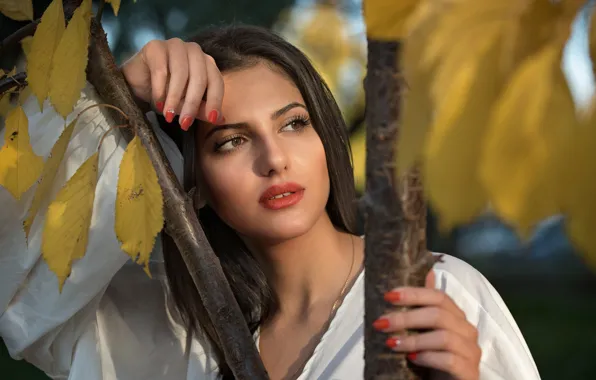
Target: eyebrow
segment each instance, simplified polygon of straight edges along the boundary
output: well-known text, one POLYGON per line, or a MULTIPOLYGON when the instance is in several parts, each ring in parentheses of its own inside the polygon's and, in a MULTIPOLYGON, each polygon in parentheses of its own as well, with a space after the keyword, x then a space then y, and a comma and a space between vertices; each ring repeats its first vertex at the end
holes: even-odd
MULTIPOLYGON (((224 130, 235 129, 233 130, 244 129, 248 128, 246 123, 235 123, 233 124, 224 124, 215 126, 206 133, 205 140, 207 140, 212 135, 216 132, 224 130)), ((287 112, 294 108, 300 107, 307 110, 306 106, 300 103, 296 102, 292 102, 276 111, 271 114, 270 118, 273 120, 277 119, 287 112)))

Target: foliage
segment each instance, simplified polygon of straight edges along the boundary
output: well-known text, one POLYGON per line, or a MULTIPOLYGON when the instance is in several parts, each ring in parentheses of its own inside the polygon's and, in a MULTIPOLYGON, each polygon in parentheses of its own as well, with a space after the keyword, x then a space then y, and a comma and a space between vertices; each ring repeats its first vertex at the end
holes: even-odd
MULTIPOLYGON (((596 206, 590 195, 596 188, 592 173, 596 172, 596 159, 593 147, 596 142, 594 111, 586 113, 576 111, 561 65, 562 51, 570 35, 571 25, 580 9, 588 4, 586 0, 549 1, 545 0, 419 0, 405 12, 405 2, 392 8, 394 25, 404 25, 404 29, 383 34, 389 27, 386 15, 391 10, 377 6, 383 2, 370 0, 367 22, 380 25, 372 35, 400 39, 403 45, 402 66, 408 90, 402 100, 403 113, 401 134, 398 143, 397 173, 401 175, 412 165, 419 164, 423 173, 425 193, 439 216, 441 227, 445 230, 469 221, 490 210, 511 225, 523 236, 527 236, 540 220, 555 214, 566 214, 569 237, 591 262, 596 263, 596 241, 589 227, 595 222, 596 206)), ((592 18, 591 47, 594 60, 594 18, 592 18)))
MULTIPOLYGON (((49 193, 73 133, 78 117, 67 126, 55 144, 45 161, 34 153, 29 140, 27 116, 20 105, 29 94, 35 94, 41 108, 48 98, 51 106, 66 119, 72 112, 86 84, 86 75, 91 17, 91 0, 84 0, 76 10, 66 27, 62 0, 53 0, 44 13, 33 37, 22 41, 27 61, 27 76, 29 87, 18 86, 0 97, 0 109, 3 115, 7 114, 5 122, 5 144, 0 150, 0 184, 18 199, 37 182, 34 195, 23 225, 27 239, 36 216, 44 213, 43 201, 49 193)), ((120 168, 117 195, 115 233, 122 243, 122 250, 145 266, 145 270, 149 275, 148 262, 156 237, 164 223, 163 198, 156 174, 148 155, 138 138, 134 138, 126 150, 120 168)), ((90 156, 67 182, 48 206, 44 221, 42 239, 42 255, 48 266, 57 276, 60 291, 70 274, 73 261, 84 256, 92 217, 101 148, 101 141, 97 152, 90 156)), ((31 0, 3 0, 0 4, 0 10, 7 16, 19 19, 31 6, 31 0)), ((14 78, 16 70, 9 73, 0 72, 0 77, 14 78)), ((111 3, 116 14, 121 1, 112 0, 111 3)))

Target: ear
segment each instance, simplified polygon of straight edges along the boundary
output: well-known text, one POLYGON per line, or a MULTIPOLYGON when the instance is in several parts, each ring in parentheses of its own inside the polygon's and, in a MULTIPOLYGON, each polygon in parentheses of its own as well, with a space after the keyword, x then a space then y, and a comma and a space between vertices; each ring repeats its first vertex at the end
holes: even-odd
POLYGON ((434 270, 431 267, 431 269, 428 273, 425 280, 425 287, 434 289, 436 285, 436 278, 434 270))

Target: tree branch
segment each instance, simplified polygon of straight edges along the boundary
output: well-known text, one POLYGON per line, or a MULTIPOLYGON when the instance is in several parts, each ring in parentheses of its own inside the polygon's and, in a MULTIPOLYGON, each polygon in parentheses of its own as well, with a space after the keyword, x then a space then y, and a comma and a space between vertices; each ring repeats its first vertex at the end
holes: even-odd
MULTIPOLYGON (((155 168, 164 197, 164 212, 167 232, 174 240, 185 262, 223 345, 225 358, 236 379, 267 379, 268 377, 243 316, 226 279, 219 261, 212 250, 200 225, 191 200, 184 191, 177 179, 154 132, 145 117, 136 104, 122 74, 116 65, 108 46, 105 34, 100 24, 93 20, 91 27, 91 41, 89 53, 88 79, 105 101, 121 109, 128 115, 130 124, 146 149, 155 168)), ((114 112, 114 120, 121 120, 122 116, 114 112)))
POLYGON ((8 76, 0 78, 0 97, 12 89, 16 87, 25 87, 27 84, 27 80, 26 82, 27 77, 25 72, 21 72, 12 76, 8 76))
POLYGON ((3 49, 8 48, 18 43, 26 37, 34 35, 37 27, 40 22, 39 18, 38 20, 35 20, 19 29, 10 35, 0 42, 0 53, 2 53, 3 49))
POLYGON ((426 275, 436 260, 426 249, 425 232, 425 219, 426 209, 423 199, 421 182, 417 171, 412 171, 403 179, 399 180, 394 177, 396 156, 395 147, 399 132, 398 126, 401 84, 398 67, 400 43, 368 40, 368 65, 365 83, 367 109, 366 114, 367 135, 366 192, 364 198, 366 243, 365 269, 365 379, 386 380, 390 379, 411 380, 423 378, 426 369, 412 368, 403 354, 398 354, 385 348, 384 341, 386 336, 374 330, 373 323, 379 316, 396 309, 384 301, 383 296, 386 291, 399 286, 424 286, 426 275))

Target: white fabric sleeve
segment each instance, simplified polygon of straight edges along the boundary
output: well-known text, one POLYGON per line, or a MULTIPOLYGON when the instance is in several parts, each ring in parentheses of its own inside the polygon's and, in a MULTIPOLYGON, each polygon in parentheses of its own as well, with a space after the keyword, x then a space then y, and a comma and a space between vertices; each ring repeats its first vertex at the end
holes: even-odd
POLYGON ((510 312, 499 294, 482 274, 464 261, 448 255, 444 255, 443 262, 435 264, 436 282, 436 287, 446 292, 465 313, 468 321, 478 328, 479 336, 479 344, 482 350, 482 356, 480 366, 480 380, 539 380, 540 376, 531 354, 522 334, 510 312))
MULTIPOLYGON (((33 223, 27 246, 22 226, 35 190, 35 185, 18 200, 14 199, 5 188, 0 188, 0 335, 14 359, 24 358, 54 378, 89 379, 101 379, 105 358, 100 349, 101 321, 100 304, 108 302, 104 295, 113 277, 130 259, 121 251, 114 231, 115 201, 119 165, 127 143, 118 131, 111 131, 103 142, 100 153, 98 179, 86 253, 83 258, 74 262, 71 275, 65 282, 62 292, 58 292, 58 281, 41 257, 40 247, 43 223, 47 206, 67 180, 90 155, 96 152, 100 138, 109 128, 105 111, 95 107, 85 113, 78 122, 51 191, 44 201, 42 210, 33 223)), ((24 106, 29 122, 29 132, 34 151, 45 159, 64 128, 66 122, 46 102, 41 113, 36 98, 30 97, 24 106)), ((177 175, 182 174, 182 159, 173 142, 157 127, 157 133, 177 175)), ((72 114, 66 119, 67 124, 84 108, 101 100, 89 84, 72 114)), ((3 144, 3 124, 0 124, 0 144, 3 144)))

